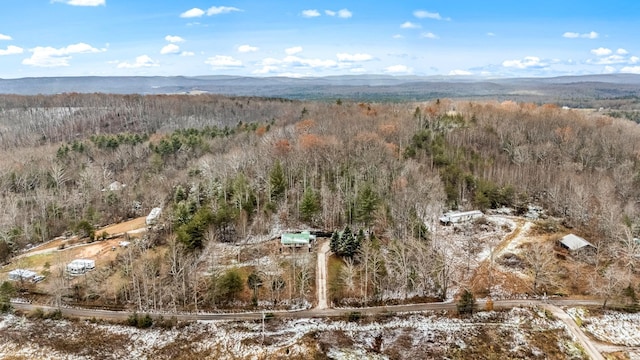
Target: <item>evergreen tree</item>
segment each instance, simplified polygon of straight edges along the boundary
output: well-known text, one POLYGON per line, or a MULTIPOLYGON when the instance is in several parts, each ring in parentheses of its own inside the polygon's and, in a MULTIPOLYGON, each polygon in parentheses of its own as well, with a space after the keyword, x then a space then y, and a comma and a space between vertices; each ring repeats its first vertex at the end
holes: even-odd
POLYGON ((362 223, 368 228, 372 222, 374 218, 375 211, 377 210, 380 200, 378 194, 376 194, 369 183, 366 183, 358 192, 356 199, 356 206, 355 210, 356 220, 362 223))
POLYGON ((308 186, 305 190, 300 206, 300 220, 307 222, 312 222, 315 216, 320 210, 320 201, 318 195, 314 190, 309 187, 308 186))
POLYGON ((467 314, 471 315, 475 311, 476 305, 476 301, 474 295, 466 288, 457 304, 458 313, 462 315, 467 314))
POLYGON ((230 302, 234 300, 237 296, 243 289, 244 285, 240 273, 237 269, 230 269, 223 275, 220 278, 216 283, 216 289, 217 291, 216 296, 219 301, 224 302, 230 302))
POLYGON ((364 233, 361 229, 357 235, 353 233, 349 226, 346 226, 344 230, 340 233, 334 232, 331 238, 330 247, 331 249, 336 255, 346 257, 352 258, 357 253, 364 238, 364 233))
POLYGON ((333 253, 338 254, 338 252, 340 248, 340 235, 338 231, 334 231, 331 237, 330 242, 330 248, 333 253))
POLYGON ((198 210, 190 221, 179 228, 177 232, 178 240, 182 242, 187 248, 191 250, 203 248, 204 244, 205 236, 206 231, 213 222, 214 221, 214 217, 211 211, 208 207, 204 206, 198 210))
POLYGON ((286 180, 283 168, 279 160, 276 160, 274 166, 271 171, 269 175, 269 183, 271 191, 271 200, 278 200, 283 196, 286 189, 286 180))
POLYGON ((4 313, 11 310, 11 305, 10 301, 12 297, 16 295, 16 288, 8 281, 4 281, 0 286, 0 313, 4 313))

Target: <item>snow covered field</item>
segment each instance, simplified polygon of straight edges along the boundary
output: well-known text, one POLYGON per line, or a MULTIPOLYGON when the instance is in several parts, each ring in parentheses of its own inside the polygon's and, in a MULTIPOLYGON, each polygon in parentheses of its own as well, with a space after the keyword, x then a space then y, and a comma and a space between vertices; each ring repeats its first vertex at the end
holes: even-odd
POLYGON ((358 359, 396 359, 417 358, 426 359, 457 358, 474 359, 497 358, 558 359, 582 358, 580 350, 566 331, 562 322, 551 317, 543 310, 516 308, 505 312, 482 312, 468 318, 460 318, 442 313, 394 314, 375 318, 363 318, 355 321, 322 319, 268 320, 263 328, 261 321, 228 322, 224 321, 191 323, 167 329, 161 328, 139 329, 127 326, 83 321, 29 319, 13 315, 5 315, 0 318, 0 349, 0 358, 41 359, 101 359, 105 358, 132 359, 305 359, 313 358, 358 359))

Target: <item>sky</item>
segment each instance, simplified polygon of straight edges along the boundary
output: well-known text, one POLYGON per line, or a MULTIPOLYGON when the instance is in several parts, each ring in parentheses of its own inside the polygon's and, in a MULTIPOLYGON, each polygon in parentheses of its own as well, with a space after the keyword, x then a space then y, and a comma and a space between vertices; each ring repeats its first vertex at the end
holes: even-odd
POLYGON ((549 77, 565 75, 624 73, 640 73, 640 0, 587 1, 563 0, 516 1, 510 0, 488 1, 397 1, 231 0, 0 0, 0 78, 72 76, 190 76, 213 75, 313 77, 340 75, 374 74, 431 76, 436 75, 494 77, 549 77))

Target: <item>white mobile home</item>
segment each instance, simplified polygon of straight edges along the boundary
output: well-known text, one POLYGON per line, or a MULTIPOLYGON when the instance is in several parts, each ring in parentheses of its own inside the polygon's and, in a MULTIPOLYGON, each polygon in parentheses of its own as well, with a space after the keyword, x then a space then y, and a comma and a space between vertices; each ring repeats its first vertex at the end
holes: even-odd
POLYGON ((460 212, 448 212, 442 215, 439 219, 442 224, 448 225, 458 223, 462 223, 471 221, 482 217, 483 213, 477 209, 472 211, 460 212))
POLYGON ((16 269, 9 272, 9 280, 14 281, 32 281, 37 277, 37 273, 34 272, 29 270, 21 269, 16 269))
POLYGON ((84 274, 89 271, 95 269, 95 261, 88 259, 77 259, 68 264, 67 265, 67 272, 72 275, 77 275, 84 274))

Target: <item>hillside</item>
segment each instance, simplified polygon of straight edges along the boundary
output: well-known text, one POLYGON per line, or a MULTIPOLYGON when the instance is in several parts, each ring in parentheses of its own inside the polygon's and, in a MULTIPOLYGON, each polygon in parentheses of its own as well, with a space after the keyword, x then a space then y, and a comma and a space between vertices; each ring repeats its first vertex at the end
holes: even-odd
POLYGON ((0 145, 5 155, 0 161, 0 191, 5 205, 0 211, 0 262, 9 263, 0 270, 0 280, 5 280, 10 270, 21 268, 35 270, 47 277, 42 282, 3 282, 0 303, 11 297, 40 304, 174 314, 195 312, 307 310, 316 306, 322 277, 329 307, 356 307, 440 301, 455 302, 466 289, 482 300, 553 296, 592 297, 605 303, 637 308, 640 219, 640 127, 631 121, 609 116, 603 111, 564 108, 551 104, 443 99, 421 102, 318 101, 212 95, 132 95, 67 93, 47 96, 0 95, 0 145), (281 233, 311 230, 332 252, 322 273, 317 242, 297 249, 280 246, 281 233), (484 216, 471 222, 452 225, 440 224, 439 217, 448 210, 481 210, 484 216), (77 257, 95 260, 96 269, 80 276, 68 276, 64 266, 77 257), (592 244, 585 252, 572 252, 559 245, 560 238, 572 232, 592 244), (163 210, 155 222, 143 225, 143 218, 156 206, 163 210))

